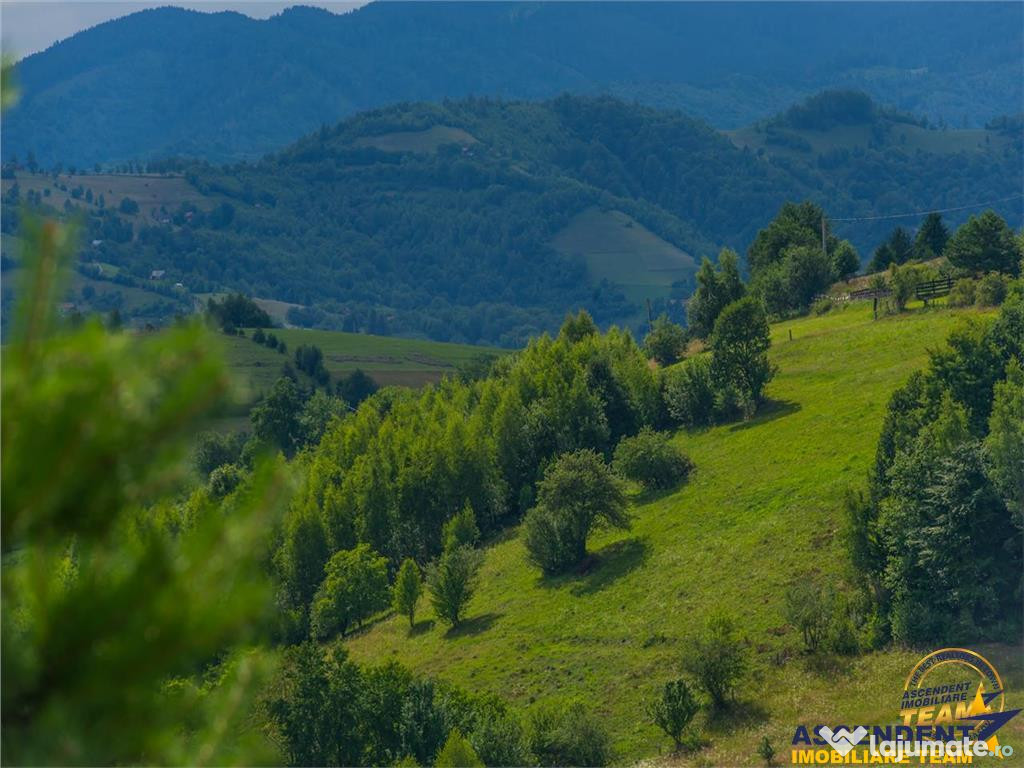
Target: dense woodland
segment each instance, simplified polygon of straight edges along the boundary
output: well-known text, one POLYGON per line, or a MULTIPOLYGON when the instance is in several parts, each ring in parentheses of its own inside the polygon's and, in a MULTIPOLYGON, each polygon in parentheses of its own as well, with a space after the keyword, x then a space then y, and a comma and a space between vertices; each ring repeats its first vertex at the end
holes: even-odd
POLYGON ((859 87, 880 101, 952 125, 978 127, 996 116, 1019 111, 1023 93, 1019 70, 1022 11, 1015 3, 863 6, 852 4, 713 5, 604 3, 546 3, 398 4, 381 2, 343 14, 299 6, 261 22, 238 13, 204 13, 169 7, 143 11, 81 32, 20 63, 23 99, 5 118, 4 162, 32 151, 47 168, 58 162, 88 167, 147 161, 173 153, 223 162, 257 158, 319 127, 360 111, 398 102, 486 96, 542 100, 563 92, 608 93, 654 106, 679 109, 723 129, 747 125, 823 88, 859 87))
MULTIPOLYGON (((604 98, 563 97, 541 104, 474 99, 437 105, 412 104, 366 113, 315 133, 258 163, 219 167, 178 162, 153 167, 182 170, 197 189, 197 200, 153 219, 136 220, 134 233, 122 236, 125 220, 114 207, 75 206, 89 211, 88 232, 103 243, 84 257, 118 266, 123 279, 145 280, 156 269, 198 293, 229 289, 304 305, 288 318, 297 325, 515 346, 543 331, 555 331, 566 309, 586 308, 602 327, 640 314, 617 285, 592 278, 583 259, 553 250, 551 239, 577 214, 592 207, 623 210, 666 241, 697 257, 713 256, 723 244, 742 253, 785 201, 813 199, 846 216, 939 208, 956 203, 1010 197, 1021 188, 1021 144, 1016 133, 993 129, 975 150, 941 154, 903 145, 895 136, 910 118, 883 110, 858 92, 831 92, 811 99, 763 127, 797 126, 807 134, 845 126, 871 128, 869 144, 823 153, 741 149, 706 125, 681 115, 604 98), (365 142, 397 132, 423 131, 440 125, 454 137, 431 151, 385 151, 365 142)), ((830 258, 845 261, 837 278, 856 271, 892 229, 889 221, 828 222, 830 258)), ((5 231, 16 232, 18 198, 12 186, 5 199, 5 231)), ((1009 200, 994 208, 1019 227, 1019 201, 1009 200)), ((672 294, 685 299, 696 285, 692 278, 679 280, 672 294)), ((764 265, 749 260, 740 270, 751 275, 764 265)), ((952 215, 951 225, 966 218, 965 212, 952 215)), ((805 239, 810 249, 821 236, 805 239)), ((45 198, 28 202, 46 207, 45 198)))

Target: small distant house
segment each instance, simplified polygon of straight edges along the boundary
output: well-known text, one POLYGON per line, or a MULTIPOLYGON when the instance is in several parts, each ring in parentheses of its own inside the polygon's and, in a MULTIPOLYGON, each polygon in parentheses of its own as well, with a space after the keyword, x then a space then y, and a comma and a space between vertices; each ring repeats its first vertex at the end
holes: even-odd
POLYGON ((150 280, 158 280, 163 278, 165 274, 165 270, 152 270, 150 276, 150 280))
POLYGON ((177 282, 174 287, 180 289, 184 289, 184 287, 183 283, 179 282, 177 282))
POLYGON ((92 247, 96 247, 100 246, 103 242, 103 240, 101 239, 95 239, 91 241, 91 243, 92 247))

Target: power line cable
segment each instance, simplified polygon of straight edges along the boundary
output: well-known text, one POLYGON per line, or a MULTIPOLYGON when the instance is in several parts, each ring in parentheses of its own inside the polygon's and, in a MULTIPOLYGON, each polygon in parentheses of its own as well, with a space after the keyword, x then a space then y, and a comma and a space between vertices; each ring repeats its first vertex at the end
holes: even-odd
POLYGON ((1024 193, 1019 193, 1011 196, 989 201, 942 209, 933 209, 907 213, 860 217, 829 217, 829 222, 854 222, 884 220, 924 216, 933 213, 947 213, 989 206, 1018 199, 1024 198, 1024 193))

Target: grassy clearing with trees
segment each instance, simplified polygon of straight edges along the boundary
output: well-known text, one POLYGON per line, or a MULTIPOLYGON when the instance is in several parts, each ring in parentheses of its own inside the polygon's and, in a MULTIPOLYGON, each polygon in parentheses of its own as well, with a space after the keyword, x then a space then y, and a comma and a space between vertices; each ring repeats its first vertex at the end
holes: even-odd
MULTIPOLYGON (((751 421, 724 424, 674 438, 696 466, 687 485, 667 493, 633 496, 631 530, 598 532, 587 542, 594 561, 587 572, 547 578, 529 564, 521 535, 508 530, 487 542, 480 578, 463 631, 453 636, 421 605, 416 633, 410 633, 406 617, 387 618, 346 641, 355 659, 365 661, 396 656, 413 668, 482 692, 499 692, 521 706, 553 698, 580 697, 607 722, 619 754, 639 757, 673 745, 643 713, 654 687, 681 676, 683 652, 705 620, 721 610, 743 618, 740 630, 751 655, 751 671, 736 697, 764 708, 743 709, 745 728, 702 712, 695 719, 711 743, 699 758, 714 764, 753 764, 765 734, 777 750, 789 743, 795 722, 827 722, 840 713, 852 721, 879 722, 893 718, 906 672, 919 657, 916 651, 889 650, 835 661, 822 670, 800 655, 803 644, 800 628, 788 625, 785 598, 789 586, 809 576, 833 580, 845 571, 843 498, 848 487, 864 487, 890 393, 926 362, 926 349, 939 347, 958 319, 981 312, 933 308, 874 320, 866 301, 823 316, 798 319, 772 326, 771 360, 779 370, 766 389, 767 402, 751 421)), ((1001 669, 1009 692, 1008 706, 1021 706, 1024 681, 1019 648, 984 644, 978 647, 1001 669)), ((1022 724, 1010 722, 1007 740, 1024 734, 1022 724)))

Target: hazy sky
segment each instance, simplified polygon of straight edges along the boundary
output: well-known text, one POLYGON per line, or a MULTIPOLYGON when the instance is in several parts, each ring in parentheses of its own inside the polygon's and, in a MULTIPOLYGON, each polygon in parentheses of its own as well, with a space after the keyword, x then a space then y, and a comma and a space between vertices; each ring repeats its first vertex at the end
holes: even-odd
POLYGON ((171 5, 207 11, 233 10, 258 18, 266 18, 296 4, 319 6, 337 12, 343 12, 358 6, 361 2, 327 0, 294 0, 287 2, 252 0, 248 2, 223 2, 211 1, 180 2, 169 0, 154 2, 75 0, 0 0, 0 43, 4 52, 19 58, 44 49, 52 44, 88 27, 147 8, 171 5))

